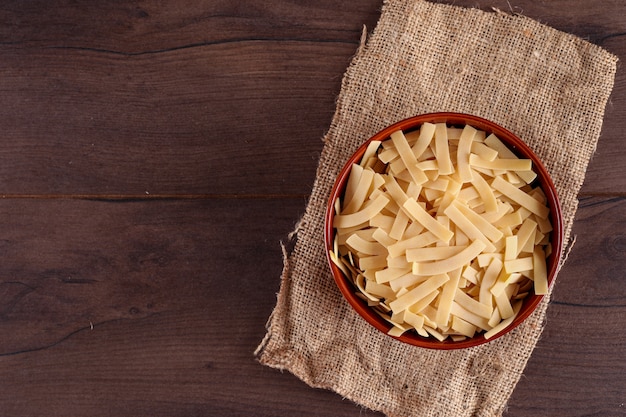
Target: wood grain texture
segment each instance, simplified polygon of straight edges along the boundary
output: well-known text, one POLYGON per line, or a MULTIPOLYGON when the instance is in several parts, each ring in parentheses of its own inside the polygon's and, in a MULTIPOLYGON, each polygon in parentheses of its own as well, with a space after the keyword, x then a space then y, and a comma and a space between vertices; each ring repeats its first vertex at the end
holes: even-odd
MULTIPOLYGON (((3 225, 2 249, 4 254, 1 311, 0 331, 13 337, 0 339, 0 356, 38 350, 55 345, 74 333, 109 321, 137 319, 178 309, 193 308, 205 309, 207 317, 224 312, 223 324, 227 328, 228 317, 246 309, 247 300, 257 300, 261 293, 267 296, 265 316, 269 315, 271 300, 278 289, 278 281, 261 279, 261 277, 278 276, 281 270, 280 240, 289 232, 305 203, 304 199, 215 199, 113 202, 74 200, 39 200, 30 201, 0 200, 0 217, 13 221, 3 225), (253 212, 264 213, 263 217, 250 218, 253 212)), ((262 327, 264 318, 257 323, 262 327)))
MULTIPOLYGON (((378 416, 328 391, 310 388, 291 375, 258 365, 252 353, 264 335, 266 321, 274 306, 282 264, 281 243, 303 213, 313 183, 323 135, 329 126, 343 73, 357 47, 363 26, 373 30, 383 2, 371 0, 348 3, 329 1, 199 1, 10 1, 0 3, 0 197, 0 382, 0 413, 4 416, 378 416)), ((622 152, 626 105, 626 73, 620 64, 597 151, 589 167, 572 233, 577 237, 555 290, 542 337, 509 404, 506 416, 618 416, 626 414, 625 322, 626 312, 626 172, 622 152)), ((445 3, 520 13, 556 28, 583 37, 626 59, 626 20, 622 2, 459 0, 445 3)))
POLYGON ((626 389, 626 336, 622 330, 626 313, 626 271, 624 264, 626 257, 626 198, 583 198, 573 228, 575 241, 566 264, 559 274, 548 312, 545 331, 530 359, 528 366, 509 403, 509 416, 543 414, 542 410, 549 409, 550 416, 612 416, 625 415, 624 396, 626 389))
POLYGON ((4 51, 5 61, 18 62, 0 82, 0 118, 4 124, 6 141, 0 148, 7 162, 0 169, 4 193, 50 194, 142 194, 146 191, 153 194, 307 194, 312 184, 325 126, 331 122, 333 100, 340 87, 340 76, 355 48, 353 44, 241 41, 236 45, 202 46, 158 54, 127 57, 97 51, 36 49, 32 51, 4 51), (285 108, 300 109, 286 114, 285 108), (297 181, 287 181, 295 173, 297 181))

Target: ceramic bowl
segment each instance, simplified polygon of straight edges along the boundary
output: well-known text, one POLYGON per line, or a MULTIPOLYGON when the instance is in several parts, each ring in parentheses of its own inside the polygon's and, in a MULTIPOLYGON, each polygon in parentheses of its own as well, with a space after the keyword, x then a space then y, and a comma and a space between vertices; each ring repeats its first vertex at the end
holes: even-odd
MULTIPOLYGON (((424 123, 445 123, 456 126, 470 125, 489 134, 493 133, 519 157, 531 159, 533 163, 533 170, 538 174, 533 185, 538 184, 545 193, 550 211, 549 217, 553 228, 550 238, 553 252, 547 259, 548 282, 550 286, 557 275, 563 242, 562 214, 555 186, 542 162, 532 150, 515 134, 493 122, 473 115, 454 113, 431 113, 408 118, 384 129, 365 141, 349 159, 341 170, 332 188, 325 215, 325 247, 330 268, 335 281, 342 295, 360 316, 377 329, 386 334, 392 326, 355 294, 356 289, 352 281, 332 261, 329 254, 333 249, 333 244, 336 231, 333 226, 335 200, 343 196, 352 164, 360 161, 370 141, 384 141, 389 139, 391 133, 397 130, 406 132, 417 129, 424 123)), ((531 293, 524 299, 521 309, 513 322, 503 331, 487 340, 481 333, 461 341, 444 340, 440 341, 432 337, 427 338, 419 335, 414 331, 408 331, 399 336, 391 336, 405 343, 425 348, 444 349, 468 348, 492 341, 503 336, 518 326, 531 315, 544 296, 531 293)))

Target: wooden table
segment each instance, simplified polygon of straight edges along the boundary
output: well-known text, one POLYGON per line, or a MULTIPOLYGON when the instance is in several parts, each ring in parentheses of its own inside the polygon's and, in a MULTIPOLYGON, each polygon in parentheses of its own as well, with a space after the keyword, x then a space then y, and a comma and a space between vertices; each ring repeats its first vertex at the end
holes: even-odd
MULTIPOLYGON (((329 127, 342 76, 358 44, 363 25, 372 30, 379 16, 382 1, 171 1, 84 2, 78 1, 3 1, 0 5, 0 254, 0 416, 377 416, 329 391, 312 389, 291 375, 261 366, 252 357, 276 300, 282 263, 280 245, 303 213, 313 182, 324 133, 329 127)), ((597 151, 589 169, 573 231, 577 239, 559 278, 543 335, 512 398, 506 416, 617 416, 626 414, 626 267, 626 169, 623 156, 626 103, 626 74, 621 62, 597 151)), ((626 59, 626 3, 576 0, 532 1, 451 1, 449 3, 521 13, 558 29, 583 37, 626 59)))

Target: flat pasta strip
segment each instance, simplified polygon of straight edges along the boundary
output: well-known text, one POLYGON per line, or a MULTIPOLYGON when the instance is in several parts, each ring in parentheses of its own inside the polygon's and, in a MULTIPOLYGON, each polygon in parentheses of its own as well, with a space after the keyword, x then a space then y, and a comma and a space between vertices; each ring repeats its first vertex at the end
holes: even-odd
POLYGON ((367 241, 357 234, 352 234, 346 241, 347 245, 357 252, 368 255, 382 255, 384 256, 388 254, 388 252, 386 248, 378 242, 367 241))
POLYGON ((473 186, 477 191, 485 206, 485 212, 494 212, 498 211, 498 207, 497 200, 490 186, 484 178, 479 173, 475 173, 470 181, 473 186))
MULTIPOLYGON (((353 164, 351 167, 350 175, 347 182, 345 191, 343 197, 343 203, 344 207, 349 204, 352 199, 354 195, 357 191, 361 176, 364 170, 365 169, 358 164, 353 164)), ((336 201, 339 203, 339 200, 336 201)))
POLYGON ((411 248, 406 250, 406 260, 410 262, 424 262, 428 261, 445 259, 455 255, 462 251, 467 246, 434 246, 436 247, 416 248, 411 248))
POLYGON ((372 158, 375 158, 376 156, 377 151, 381 144, 381 141, 371 141, 368 145, 359 165, 362 166, 366 166, 372 158))
POLYGON ((407 248, 418 248, 427 246, 437 242, 438 238, 432 233, 427 231, 416 236, 403 240, 399 241, 392 245, 387 248, 390 256, 395 257, 400 256, 406 253, 407 248))
POLYGON ((449 276, 446 274, 439 274, 432 277, 415 288, 390 303, 389 305, 394 312, 399 312, 408 308, 423 298, 430 294, 440 286, 449 280, 449 276))
POLYGON ((469 160, 473 142, 473 139, 476 133, 476 129, 471 126, 466 125, 461 133, 457 149, 457 168, 460 180, 463 182, 472 182, 474 175, 471 169, 469 160))
POLYGON ((533 254, 533 277, 534 283, 535 293, 541 295, 548 293, 548 286, 546 265, 544 261, 546 257, 545 253, 541 247, 535 247, 533 254))
POLYGON ((509 198, 536 215, 544 219, 548 217, 549 212, 549 208, 522 191, 513 185, 504 180, 500 177, 496 177, 491 184, 493 188, 501 192, 509 198))
POLYGON ((481 252, 486 246, 482 241, 476 240, 461 252, 447 259, 428 263, 413 263, 413 273, 417 275, 433 275, 446 273, 462 267, 467 264, 481 252))
POLYGON ((423 156, 424 153, 428 148, 431 142, 435 132, 435 125, 430 123, 424 123, 421 127, 419 132, 419 136, 412 148, 412 151, 417 160, 418 159, 423 156))
POLYGON ((435 145, 436 153, 435 153, 439 168, 439 173, 442 175, 446 175, 454 173, 454 168, 450 157, 450 153, 448 144, 447 127, 445 123, 437 123, 435 131, 435 145))
POLYGON ((510 260, 504 262, 504 267, 507 273, 512 274, 510 273, 530 271, 534 269, 533 260, 533 256, 521 258, 510 260))
POLYGON ((520 310, 522 305, 522 301, 520 300, 514 305, 513 310, 514 314, 511 316, 503 320, 499 323, 484 333, 484 338, 489 339, 493 337, 505 329, 510 326, 516 317, 520 310))
POLYGON ((402 206, 411 219, 421 224, 438 238, 447 243, 453 236, 453 232, 451 231, 436 220, 428 213, 413 199, 408 199, 402 206))
POLYGON ((495 243, 499 241, 503 238, 503 233, 490 223, 481 216, 468 207, 461 204, 456 203, 455 206, 461 212, 463 216, 478 228, 484 236, 488 238, 491 242, 495 243))
POLYGON ((468 337, 473 337, 478 327, 462 319, 457 316, 453 316, 451 328, 462 335, 468 337))
POLYGON ((471 154, 469 158, 469 164, 476 167, 494 170, 527 171, 532 170, 532 161, 528 159, 501 159, 497 158, 491 161, 480 158, 479 155, 471 154))
POLYGON ((453 300, 457 303, 462 307, 468 310, 473 312, 480 317, 487 319, 491 317, 493 308, 489 305, 483 304, 468 295, 461 289, 457 287, 453 300))
POLYGON ((380 284, 388 282, 398 278, 406 274, 411 271, 411 267, 403 268, 394 268, 391 267, 375 272, 375 278, 376 282, 380 284))
POLYGON ((391 134, 391 139, 399 153, 401 159, 412 178, 416 183, 420 184, 428 180, 423 171, 421 171, 417 165, 417 160, 404 135, 401 131, 397 131, 391 134))
POLYGON ((389 199, 385 195, 381 195, 373 201, 372 204, 366 206, 361 210, 355 213, 335 216, 333 224, 334 228, 343 228, 357 226, 367 222, 378 213, 389 203, 389 199))
POLYGON ((442 328, 446 326, 450 320, 450 314, 455 294, 458 288, 461 275, 461 269, 454 271, 449 274, 450 280, 444 284, 439 301, 435 321, 438 327, 442 328))
MULTIPOLYGON (((475 154, 485 160, 492 161, 498 157, 498 151, 482 143, 474 141, 471 145, 471 153, 475 154)), ((468 164, 469 162, 469 155, 468 157, 468 164)))
POLYGON ((495 247, 479 228, 474 224, 458 209, 456 205, 451 204, 444 212, 464 234, 468 236, 470 240, 481 241, 484 245, 483 249, 486 249, 487 252, 491 252, 495 251, 495 247))

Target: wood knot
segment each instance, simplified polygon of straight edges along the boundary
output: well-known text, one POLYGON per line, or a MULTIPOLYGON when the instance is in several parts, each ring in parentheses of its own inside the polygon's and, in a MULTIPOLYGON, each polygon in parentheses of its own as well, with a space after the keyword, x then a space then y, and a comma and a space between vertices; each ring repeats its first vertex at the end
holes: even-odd
POLYGON ((612 258, 622 258, 626 257, 626 235, 618 235, 609 238, 607 244, 607 250, 612 258))

